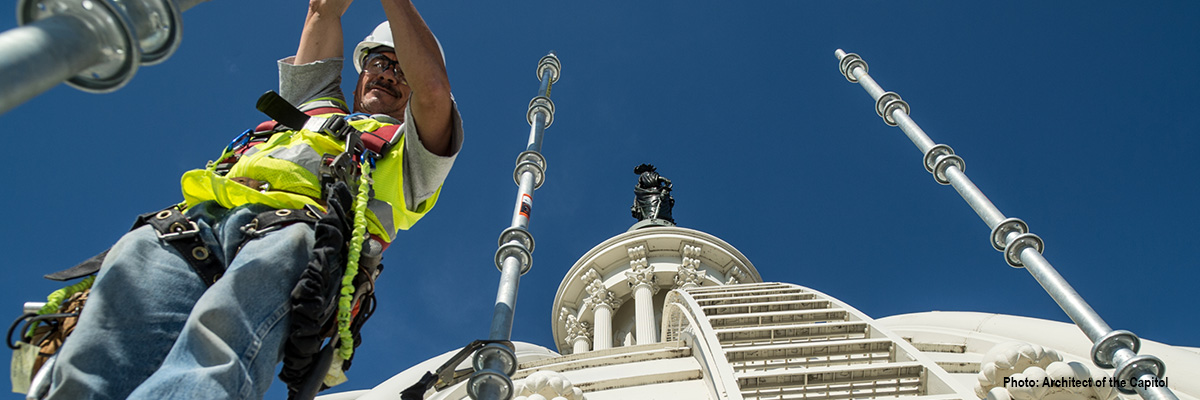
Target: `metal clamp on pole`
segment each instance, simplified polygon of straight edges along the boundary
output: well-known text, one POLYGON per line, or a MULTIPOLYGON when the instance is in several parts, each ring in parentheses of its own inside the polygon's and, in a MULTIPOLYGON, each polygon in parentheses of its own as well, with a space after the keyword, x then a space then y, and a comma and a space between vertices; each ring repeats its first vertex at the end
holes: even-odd
POLYGON ((554 106, 549 97, 552 84, 559 78, 560 66, 558 58, 552 52, 540 60, 537 71, 540 82, 538 94, 530 103, 527 118, 531 128, 526 150, 518 156, 513 174, 518 191, 511 224, 500 236, 494 262, 501 273, 489 338, 493 343, 488 344, 475 353, 472 364, 475 370, 467 384, 467 392, 473 400, 511 400, 515 390, 511 377, 517 370, 517 360, 513 349, 500 343, 510 341, 520 277, 529 271, 532 264, 533 238, 528 229, 533 207, 533 192, 543 184, 546 161, 540 152, 544 130, 549 127, 553 119, 554 106))
MULTIPOLYGON (((1159 381, 1165 372, 1165 363, 1152 355, 1137 355, 1140 343, 1136 335, 1127 331, 1114 331, 1066 281, 1042 255, 1044 244, 1041 238, 1029 232, 1028 225, 1020 219, 1006 218, 964 174, 965 162, 947 145, 935 144, 909 116, 909 106, 896 93, 884 91, 869 75, 867 64, 859 55, 838 49, 834 53, 839 62, 839 70, 850 82, 860 84, 876 102, 876 112, 889 125, 899 127, 924 155, 923 162, 926 170, 933 174, 938 183, 952 185, 963 198, 991 229, 990 242, 995 249, 1003 252, 1006 262, 1011 266, 1027 270, 1094 344, 1092 348, 1093 363, 1102 368, 1115 368, 1114 377, 1122 382, 1145 381, 1159 381)), ((1165 385, 1133 385, 1136 387, 1118 386, 1119 390, 1127 394, 1137 393, 1145 399, 1178 399, 1165 385)))
POLYGON ((117 90, 129 82, 140 64, 152 65, 165 61, 178 47, 182 33, 181 12, 204 0, 17 0, 18 27, 0 34, 0 76, 7 77, 0 84, 0 114, 64 81, 69 85, 86 92, 105 93, 117 90))

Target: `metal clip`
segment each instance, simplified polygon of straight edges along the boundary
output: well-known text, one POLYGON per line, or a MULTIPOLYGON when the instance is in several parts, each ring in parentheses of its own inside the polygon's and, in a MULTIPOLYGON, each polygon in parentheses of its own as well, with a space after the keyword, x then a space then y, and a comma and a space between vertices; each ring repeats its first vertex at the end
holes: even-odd
POLYGON ((199 231, 197 224, 191 221, 187 221, 191 228, 187 230, 188 226, 178 222, 171 225, 170 229, 171 233, 163 233, 155 231, 159 239, 169 241, 179 239, 190 238, 196 235, 199 231))

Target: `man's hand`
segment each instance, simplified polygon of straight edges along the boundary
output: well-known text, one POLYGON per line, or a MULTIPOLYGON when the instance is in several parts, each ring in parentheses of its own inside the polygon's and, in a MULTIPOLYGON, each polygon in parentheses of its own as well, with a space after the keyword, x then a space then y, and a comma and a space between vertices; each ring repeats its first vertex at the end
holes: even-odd
POLYGON ((310 12, 314 12, 326 15, 335 15, 339 17, 343 15, 353 0, 310 0, 309 8, 310 12))

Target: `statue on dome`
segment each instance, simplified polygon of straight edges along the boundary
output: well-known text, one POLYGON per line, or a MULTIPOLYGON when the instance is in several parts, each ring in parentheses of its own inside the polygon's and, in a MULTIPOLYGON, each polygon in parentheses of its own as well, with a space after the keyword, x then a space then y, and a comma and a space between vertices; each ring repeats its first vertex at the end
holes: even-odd
POLYGON ((674 200, 670 193, 672 189, 672 184, 670 180, 658 174, 655 167, 650 164, 641 164, 635 168, 634 173, 639 175, 638 184, 634 187, 635 201, 631 208, 632 216, 640 221, 649 220, 658 220, 669 221, 673 226, 672 208, 674 204, 674 200))

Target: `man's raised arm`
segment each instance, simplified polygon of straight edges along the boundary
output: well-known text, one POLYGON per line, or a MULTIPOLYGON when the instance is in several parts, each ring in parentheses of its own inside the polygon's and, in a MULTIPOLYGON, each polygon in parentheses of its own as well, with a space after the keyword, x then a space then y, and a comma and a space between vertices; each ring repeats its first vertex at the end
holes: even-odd
MULTIPOLYGON (((402 71, 412 91, 410 102, 411 112, 415 121, 407 121, 416 124, 419 136, 426 149, 437 155, 447 156, 451 155, 451 108, 450 86, 440 50, 436 40, 410 0, 382 0, 382 4, 392 30, 396 56, 402 71)), ((308 30, 306 22, 306 34, 308 30)))
POLYGON ((342 57, 344 49, 341 18, 353 0, 310 0, 309 8, 301 35, 299 47, 293 64, 299 65, 330 58, 342 57))

